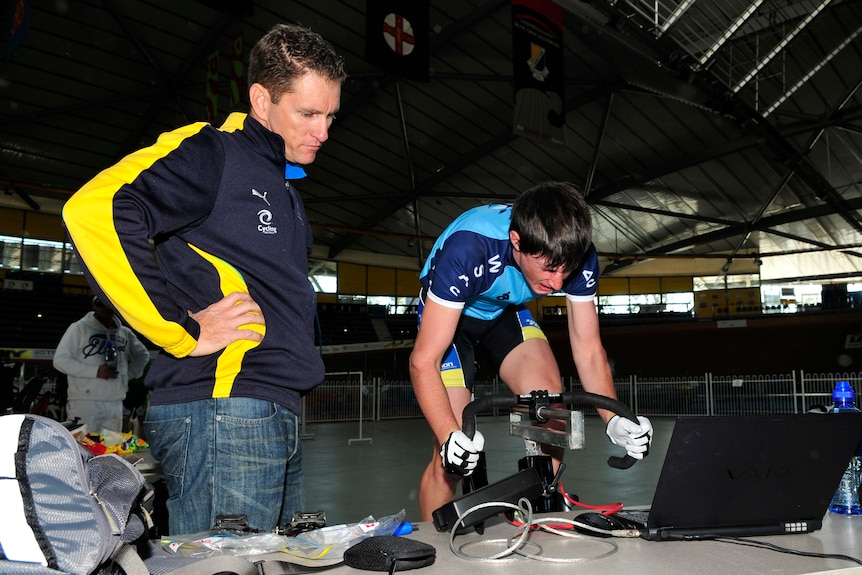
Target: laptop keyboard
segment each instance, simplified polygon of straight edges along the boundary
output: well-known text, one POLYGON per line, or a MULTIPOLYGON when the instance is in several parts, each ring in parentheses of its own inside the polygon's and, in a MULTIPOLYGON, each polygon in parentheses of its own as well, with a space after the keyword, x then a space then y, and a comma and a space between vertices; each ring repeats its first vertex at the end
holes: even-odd
POLYGON ((622 519, 623 519, 638 523, 639 523, 643 526, 646 526, 649 514, 649 510, 622 510, 614 514, 622 519))

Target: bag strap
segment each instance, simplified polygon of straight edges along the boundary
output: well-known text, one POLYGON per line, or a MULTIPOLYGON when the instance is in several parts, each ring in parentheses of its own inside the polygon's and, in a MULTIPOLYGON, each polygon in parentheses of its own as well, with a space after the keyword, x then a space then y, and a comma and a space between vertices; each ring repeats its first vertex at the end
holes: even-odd
POLYGON ((308 566, 302 565, 288 561, 283 561, 275 559, 268 559, 255 563, 260 569, 261 575, 280 575, 303 574, 311 574, 337 567, 345 565, 343 561, 328 565, 322 566, 308 566))
POLYGON ((120 542, 112 554, 112 559, 120 565, 126 575, 149 575, 149 571, 134 546, 120 542))
MULTIPOLYGON (((258 575, 259 571, 255 565, 239 556, 221 555, 203 559, 186 564, 170 571, 170 575, 211 575, 221 573, 233 573, 237 575, 258 575)), ((133 545, 121 543, 115 551, 112 557, 122 568, 126 575, 150 575, 148 568, 133 545)))
POLYGON ((233 573, 236 575, 259 575, 258 567, 242 557, 229 555, 223 555, 210 557, 196 561, 172 571, 168 575, 210 575, 222 573, 233 573))

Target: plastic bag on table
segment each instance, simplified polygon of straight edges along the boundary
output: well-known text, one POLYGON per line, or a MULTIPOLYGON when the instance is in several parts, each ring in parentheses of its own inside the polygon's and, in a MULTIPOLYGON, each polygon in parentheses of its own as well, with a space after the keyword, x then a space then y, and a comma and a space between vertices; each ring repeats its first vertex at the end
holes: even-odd
POLYGON ((228 530, 212 530, 195 534, 161 537, 161 544, 163 549, 173 554, 186 557, 201 558, 219 555, 254 555, 282 551, 289 537, 272 533, 245 533, 228 530))
POLYGON ((325 562, 329 563, 335 560, 341 560, 345 551, 360 541, 369 537, 385 535, 393 535, 404 520, 406 513, 403 508, 399 513, 376 520, 370 515, 359 523, 331 526, 302 533, 289 539, 282 552, 302 560, 304 564, 315 561, 325 562))
POLYGON ((161 537, 162 548, 171 553, 187 557, 201 558, 219 555, 237 555, 244 556, 283 553, 302 559, 304 563, 317 561, 329 563, 336 559, 341 560, 346 549, 363 539, 377 535, 392 535, 404 520, 406 513, 403 509, 397 514, 385 517, 377 521, 370 515, 359 523, 330 526, 302 533, 291 537, 274 533, 248 533, 229 529, 212 530, 195 534, 161 537))

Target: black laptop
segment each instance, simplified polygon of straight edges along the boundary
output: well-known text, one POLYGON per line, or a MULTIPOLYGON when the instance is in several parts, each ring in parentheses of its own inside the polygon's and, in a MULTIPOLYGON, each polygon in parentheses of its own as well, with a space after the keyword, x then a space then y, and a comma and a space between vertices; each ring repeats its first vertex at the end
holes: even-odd
POLYGON ((811 532, 821 528, 823 518, 850 459, 862 441, 862 413, 680 417, 676 421, 651 506, 647 512, 621 510, 616 516, 638 524, 642 538, 659 541, 743 537, 811 532))

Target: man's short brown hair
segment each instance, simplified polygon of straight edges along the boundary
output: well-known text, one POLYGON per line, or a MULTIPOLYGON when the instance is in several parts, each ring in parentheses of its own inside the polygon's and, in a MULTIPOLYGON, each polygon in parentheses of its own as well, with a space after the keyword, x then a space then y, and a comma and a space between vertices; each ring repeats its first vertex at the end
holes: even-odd
POLYGON ((277 103, 282 94, 292 91, 295 80, 309 72, 314 72, 331 81, 342 83, 346 77, 343 58, 336 53, 332 45, 317 33, 298 25, 290 24, 277 24, 253 46, 249 56, 248 77, 249 86, 259 82, 269 93, 273 103, 277 103))

